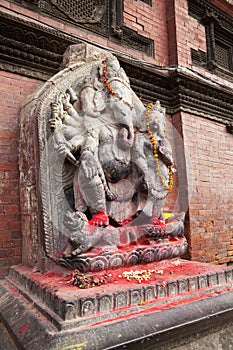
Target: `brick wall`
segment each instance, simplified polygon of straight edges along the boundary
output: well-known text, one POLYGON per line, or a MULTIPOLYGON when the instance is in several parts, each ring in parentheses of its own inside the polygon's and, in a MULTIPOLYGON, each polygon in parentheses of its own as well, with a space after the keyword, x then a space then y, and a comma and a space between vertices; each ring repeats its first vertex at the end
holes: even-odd
MULTIPOLYGON (((189 16, 188 11, 188 5, 187 0, 167 0, 167 9, 168 29, 169 37, 170 59, 170 64, 176 64, 192 68, 191 53, 191 48, 198 51, 199 50, 206 52, 206 37, 204 25, 200 23, 194 18, 189 16), (172 50, 172 49, 176 49, 176 52, 172 50)), ((217 7, 226 13, 230 16, 233 16, 233 8, 232 4, 228 3, 224 0, 210 0, 210 3, 217 7)))
POLYGON ((0 78, 1 111, 0 116, 0 146, 1 150, 0 157, 0 216, 1 220, 0 229, 0 275, 4 274, 9 266, 16 264, 21 262, 21 245, 22 241, 21 232, 20 209, 19 186, 18 154, 19 152, 19 115, 20 105, 30 93, 34 91, 40 83, 40 81, 35 80, 9 73, 0 71, 0 78))
POLYGON ((140 1, 126 0, 124 6, 124 22, 126 26, 137 31, 138 33, 146 36, 154 40, 154 51, 155 59, 154 63, 160 65, 183 65, 187 67, 192 67, 191 54, 191 49, 206 51, 205 27, 199 23, 196 19, 190 17, 188 13, 188 5, 186 0, 169 0, 165 1, 157 0, 152 1, 152 7, 140 1))
POLYGON ((188 5, 186 0, 179 0, 174 2, 176 36, 177 44, 177 61, 178 65, 182 65, 188 67, 192 67, 191 54, 191 48, 198 50, 206 51, 206 46, 205 31, 204 26, 200 24, 197 20, 189 16, 188 11, 188 5))
POLYGON ((136 31, 140 34, 154 40, 154 52, 155 58, 154 63, 160 65, 168 65, 168 44, 167 46, 168 38, 166 18, 166 1, 156 0, 152 1, 152 6, 151 6, 140 1, 125 0, 124 5, 124 23, 127 27, 132 29, 136 31))
POLYGON ((189 252, 192 260, 202 261, 216 263, 233 263, 233 257, 233 182, 232 178, 233 168, 233 135, 227 133, 224 125, 213 122, 209 120, 183 113, 182 117, 183 131, 184 138, 189 191, 189 217, 190 221, 189 248, 189 252))

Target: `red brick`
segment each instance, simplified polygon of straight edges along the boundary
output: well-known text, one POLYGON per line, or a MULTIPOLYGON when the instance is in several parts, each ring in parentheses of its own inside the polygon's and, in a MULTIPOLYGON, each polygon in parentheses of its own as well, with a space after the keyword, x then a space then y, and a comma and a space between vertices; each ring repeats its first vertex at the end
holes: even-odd
POLYGON ((11 238, 14 239, 21 239, 22 237, 21 231, 12 231, 11 234, 11 238))
POLYGON ((14 264, 21 262, 21 246, 22 242, 21 229, 21 223, 19 201, 19 175, 18 158, 19 136, 19 115, 20 105, 26 98, 42 82, 33 79, 1 71, 0 74, 0 88, 2 99, 2 105, 0 119, 0 145, 1 149, 0 164, 0 217, 1 221, 0 230, 0 241, 1 253, 0 258, 4 257, 4 262, 1 258, 0 264, 0 273, 5 273, 8 267, 14 264))
POLYGON ((18 213, 20 212, 19 205, 5 205, 4 208, 6 214, 18 213))
POLYGON ((0 170, 18 170, 18 164, 12 164, 4 163, 0 163, 0 170))
POLYGON ((127 22, 129 23, 132 22, 136 22, 137 18, 138 17, 134 16, 133 15, 126 12, 125 11, 124 17, 126 18, 124 19, 128 21, 124 23, 128 23, 127 22))

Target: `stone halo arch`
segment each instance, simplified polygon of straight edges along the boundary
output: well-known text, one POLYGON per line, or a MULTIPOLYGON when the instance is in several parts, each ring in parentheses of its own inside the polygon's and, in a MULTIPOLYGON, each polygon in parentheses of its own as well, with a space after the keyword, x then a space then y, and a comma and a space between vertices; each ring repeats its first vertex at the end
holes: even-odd
POLYGON ((56 190, 53 176, 49 162, 55 154, 52 150, 50 139, 52 134, 48 123, 51 113, 51 104, 60 92, 65 92, 67 88, 73 86, 78 79, 80 80, 90 73, 93 66, 102 63, 111 53, 88 44, 84 43, 70 46, 64 56, 63 65, 60 71, 41 86, 36 92, 29 96, 27 100, 21 108, 20 117, 20 157, 19 161, 20 177, 20 189, 22 216, 23 252, 23 261, 32 266, 38 264, 40 265, 42 260, 53 257, 59 249, 61 234, 59 227, 59 214, 57 205, 59 201, 64 201, 64 193, 54 192, 56 190))

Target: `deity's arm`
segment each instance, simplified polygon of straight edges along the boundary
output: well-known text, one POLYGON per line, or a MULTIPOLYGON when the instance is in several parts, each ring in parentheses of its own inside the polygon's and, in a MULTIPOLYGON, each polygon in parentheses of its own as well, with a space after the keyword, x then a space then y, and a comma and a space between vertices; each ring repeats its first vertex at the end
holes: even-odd
POLYGON ((81 149, 81 153, 80 160, 81 169, 86 177, 89 179, 93 177, 97 174, 98 170, 98 165, 97 167, 98 159, 98 134, 93 131, 94 132, 88 131, 85 136, 85 140, 81 149))
MULTIPOLYGON (((63 123, 66 125, 68 125, 76 127, 80 122, 81 117, 80 116, 78 112, 76 110, 71 102, 71 95, 68 93, 66 93, 62 95, 60 99, 61 99, 62 107, 64 111, 63 114, 63 123)), ((74 95, 74 92, 73 93, 74 95)))
POLYGON ((50 125, 51 129, 55 132, 56 138, 55 136, 54 141, 57 145, 62 144, 69 148, 68 149, 72 151, 76 151, 83 143, 83 130, 79 128, 76 127, 78 126, 67 125, 63 123, 64 119, 62 120, 60 117, 56 116, 56 117, 49 120, 50 125))
MULTIPOLYGON (((57 95, 56 100, 56 102, 51 103, 52 117, 49 122, 52 129, 56 127, 66 136, 64 137, 70 138, 74 136, 75 129, 77 128, 80 123, 82 119, 77 112, 70 101, 71 101, 71 96, 69 92, 63 93, 62 92, 57 95)), ((74 96, 76 97, 77 96, 73 93, 74 94, 73 99, 74 101, 74 96)))
MULTIPOLYGON (((77 128, 79 125, 81 117, 80 119, 80 117, 77 119, 73 117, 70 113, 70 109, 69 111, 64 113, 63 116, 63 124, 69 126, 73 126, 71 127, 77 128)), ((72 109, 74 109, 73 106, 72 109)))
POLYGON ((77 159, 75 157, 72 153, 72 145, 70 141, 75 133, 75 130, 73 126, 64 125, 63 122, 65 113, 63 109, 62 104, 60 99, 61 95, 60 94, 55 102, 51 104, 51 119, 49 119, 49 123, 52 131, 53 131, 53 141, 54 147, 57 151, 60 156, 65 157, 70 160, 71 164, 78 165, 77 159))

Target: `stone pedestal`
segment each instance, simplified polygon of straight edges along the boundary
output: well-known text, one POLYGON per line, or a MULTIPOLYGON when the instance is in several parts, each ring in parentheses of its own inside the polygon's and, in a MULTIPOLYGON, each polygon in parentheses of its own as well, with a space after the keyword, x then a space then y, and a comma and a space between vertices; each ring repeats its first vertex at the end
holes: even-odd
MULTIPOLYGON (((165 349, 197 349, 198 339, 203 338, 207 344, 215 343, 221 346, 220 342, 230 342, 226 328, 231 326, 233 319, 233 290, 232 286, 233 276, 233 269, 224 267, 177 259, 173 260, 135 266, 131 268, 117 269, 105 273, 111 276, 111 282, 100 286, 86 289, 81 289, 69 284, 70 276, 66 273, 57 273, 53 272, 42 274, 24 266, 13 267, 6 279, 1 282, 0 286, 1 300, 0 346, 5 350, 22 349, 27 350, 37 348, 42 350, 69 349, 97 350, 106 349, 165 349), (124 272, 143 270, 152 271, 150 279, 139 283, 137 279, 126 280, 124 272), (226 332, 224 337, 217 336, 222 332, 226 332)), ((95 278, 100 278, 103 273, 99 271, 95 278)))

